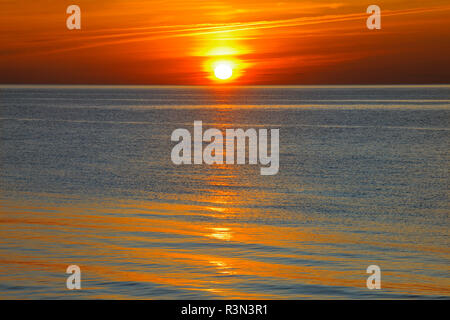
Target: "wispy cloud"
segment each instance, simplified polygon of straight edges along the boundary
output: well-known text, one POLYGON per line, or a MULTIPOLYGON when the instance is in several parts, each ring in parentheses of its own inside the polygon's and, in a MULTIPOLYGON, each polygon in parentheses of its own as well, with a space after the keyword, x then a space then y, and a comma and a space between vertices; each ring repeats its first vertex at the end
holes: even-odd
MULTIPOLYGON (((119 45, 135 42, 141 42, 183 37, 195 37, 209 35, 223 35, 233 33, 252 31, 261 31, 267 29, 296 28, 312 25, 336 23, 366 19, 367 13, 358 13, 325 15, 310 17, 304 17, 285 19, 253 21, 247 22, 223 23, 208 23, 152 26, 148 27, 116 28, 91 31, 77 38, 69 38, 65 37, 49 39, 45 42, 47 46, 60 47, 57 48, 38 50, 31 52, 23 52, 23 54, 52 54, 62 52, 72 51, 104 46, 119 45)), ((427 7, 397 10, 383 10, 383 18, 392 16, 403 15, 411 15, 432 12, 450 10, 450 6, 438 6, 436 7, 427 7)), ((262 33, 258 36, 253 35, 254 39, 266 36, 262 33)), ((11 52, 17 53, 17 50, 11 52)))

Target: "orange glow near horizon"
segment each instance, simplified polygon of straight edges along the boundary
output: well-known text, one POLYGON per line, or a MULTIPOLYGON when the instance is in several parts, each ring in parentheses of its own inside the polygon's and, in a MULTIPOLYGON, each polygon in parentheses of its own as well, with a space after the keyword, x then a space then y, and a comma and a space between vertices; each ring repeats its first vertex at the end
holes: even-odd
POLYGON ((229 0, 208 2, 167 0, 163 2, 138 0, 131 3, 124 0, 113 1, 99 0, 95 1, 81 0, 77 2, 81 9, 81 30, 66 30, 66 11, 69 2, 34 2, 30 0, 2 2, 0 13, 1 42, 0 83, 83 84, 174 84, 178 85, 243 84, 366 84, 389 83, 449 83, 450 74, 449 55, 450 29, 441 27, 449 22, 450 6, 445 0, 417 1, 386 0, 378 3, 382 11, 382 29, 374 31, 366 28, 367 6, 356 0, 334 1, 245 1, 229 0), (232 76, 227 80, 217 80, 211 67, 219 61, 225 61, 232 66, 232 76))
POLYGON ((245 69, 250 67, 251 63, 242 61, 239 57, 249 53, 249 49, 239 45, 234 41, 215 40, 213 39, 208 41, 204 48, 200 49, 192 54, 199 57, 204 60, 203 61, 202 69, 205 75, 205 78, 209 80, 211 84, 218 83, 234 83, 242 77, 245 72, 245 69))

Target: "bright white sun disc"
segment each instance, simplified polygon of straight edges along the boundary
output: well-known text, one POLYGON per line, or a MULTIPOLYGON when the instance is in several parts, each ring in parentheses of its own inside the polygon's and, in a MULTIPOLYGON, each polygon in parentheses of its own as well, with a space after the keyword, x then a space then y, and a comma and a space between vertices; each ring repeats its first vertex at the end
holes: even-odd
POLYGON ((230 78, 232 75, 232 69, 229 65, 225 64, 220 64, 215 67, 214 72, 215 76, 219 79, 224 80, 230 78))

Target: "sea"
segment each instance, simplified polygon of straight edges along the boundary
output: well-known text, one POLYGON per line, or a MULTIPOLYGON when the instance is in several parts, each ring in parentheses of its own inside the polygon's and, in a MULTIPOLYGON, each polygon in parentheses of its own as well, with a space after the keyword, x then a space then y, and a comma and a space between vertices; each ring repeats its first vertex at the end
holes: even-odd
POLYGON ((0 299, 411 299, 450 299, 449 196, 450 86, 256 86, 252 87, 204 86, 24 86, 2 85, 0 89, 0 299), (182 127, 192 132, 194 121, 202 121, 203 129, 279 129, 279 172, 274 175, 260 175, 260 164, 174 164, 171 159, 173 131, 182 127), (81 290, 69 290, 67 267, 77 265, 81 272, 81 290), (380 289, 369 289, 367 268, 374 265, 380 269, 380 289))

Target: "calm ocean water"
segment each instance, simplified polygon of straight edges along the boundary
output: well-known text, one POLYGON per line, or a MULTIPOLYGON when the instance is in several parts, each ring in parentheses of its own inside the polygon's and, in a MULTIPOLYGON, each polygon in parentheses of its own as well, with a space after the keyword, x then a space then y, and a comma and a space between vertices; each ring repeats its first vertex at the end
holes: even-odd
POLYGON ((313 298, 450 298, 449 199, 450 86, 432 87, 246 87, 238 88, 176 87, 0 87, 0 298, 140 298, 165 299, 256 298, 294 299, 313 298), (208 165, 177 166, 172 164, 170 135, 177 127, 192 130, 194 120, 202 120, 204 128, 280 128, 280 170, 276 176, 260 176, 259 165, 208 165), (82 273, 82 291, 66 290, 66 267, 72 264, 80 265, 82 273), (381 267, 382 290, 368 290, 366 268, 373 263, 381 267))

